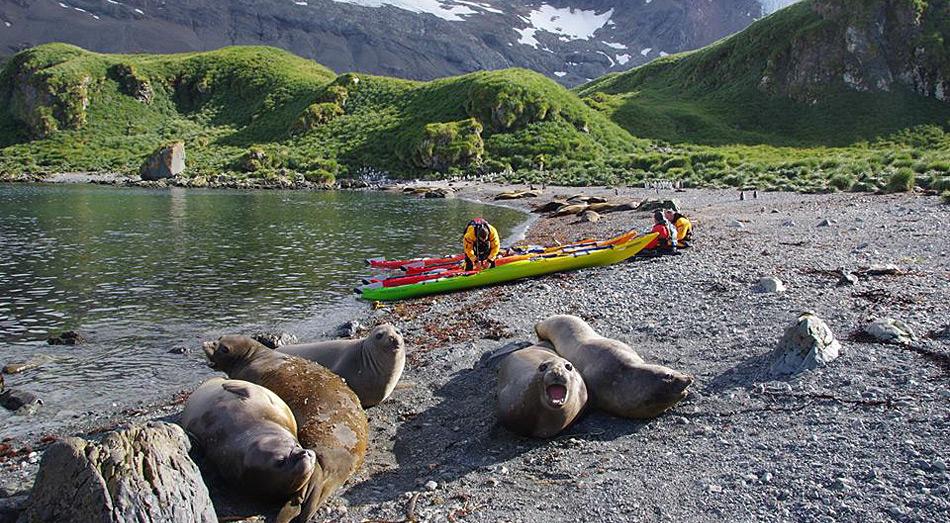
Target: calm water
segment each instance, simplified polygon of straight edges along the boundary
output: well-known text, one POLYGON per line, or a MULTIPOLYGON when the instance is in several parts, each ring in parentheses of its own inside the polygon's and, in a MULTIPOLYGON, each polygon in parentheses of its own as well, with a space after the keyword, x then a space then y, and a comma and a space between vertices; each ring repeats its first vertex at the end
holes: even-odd
POLYGON ((485 216, 507 237, 526 217, 517 211, 456 200, 424 200, 383 193, 190 190, 153 190, 82 185, 0 185, 0 364, 46 355, 54 360, 37 370, 6 377, 7 385, 36 392, 46 403, 34 416, 15 416, 0 408, 0 438, 61 429, 82 413, 124 409, 141 401, 155 400, 192 386, 209 374, 197 343, 225 332, 245 332, 259 328, 279 328, 311 339, 351 318, 364 305, 356 300, 351 290, 369 271, 362 260, 372 256, 403 257, 418 253, 438 254, 457 251, 462 228, 474 216, 485 216), (74 347, 48 346, 45 338, 64 329, 78 329, 92 338, 89 344, 74 347), (175 345, 191 349, 186 355, 166 354, 175 345))

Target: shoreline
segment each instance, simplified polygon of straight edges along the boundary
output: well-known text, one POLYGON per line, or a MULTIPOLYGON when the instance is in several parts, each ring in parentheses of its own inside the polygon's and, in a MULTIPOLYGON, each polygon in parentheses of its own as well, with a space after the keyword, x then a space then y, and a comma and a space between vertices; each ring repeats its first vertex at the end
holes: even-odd
MULTIPOLYGON (((950 341, 925 337, 943 328, 950 313, 950 242, 941 231, 950 216, 950 207, 931 196, 903 195, 765 193, 740 202, 735 190, 691 189, 683 193, 643 189, 551 187, 539 198, 506 201, 503 205, 523 210, 567 191, 625 201, 656 197, 678 199, 697 225, 697 244, 685 254, 551 276, 465 292, 387 304, 377 311, 367 307, 354 318, 365 326, 391 321, 405 334, 408 352, 406 371, 391 399, 368 411, 372 437, 367 462, 319 514, 330 521, 393 520, 405 515, 406 493, 421 492, 415 504, 418 518, 439 520, 465 513, 464 521, 501 521, 518 513, 523 521, 680 519, 688 521, 887 518, 935 521, 949 508, 950 476, 937 462, 947 463, 950 411, 946 372, 922 355, 896 346, 868 343, 852 336, 869 316, 894 316, 909 323, 929 350, 950 355, 950 341), (552 441, 521 439, 498 427, 493 411, 493 373, 479 366, 480 355, 512 341, 533 339, 533 322, 555 313, 579 314, 605 335, 627 341, 647 360, 696 375, 697 383, 686 400, 658 418, 643 422, 617 419, 593 411, 552 441), (762 362, 796 312, 808 308, 827 321, 845 349, 831 365, 783 382, 762 378, 762 362), (840 287, 822 271, 892 263, 907 271, 905 275, 863 279, 852 287, 840 287), (761 276, 778 276, 790 288, 783 294, 758 294, 752 288, 761 276), (422 487, 430 479, 438 484, 434 492, 422 487)), ((603 215, 597 223, 577 223, 576 217, 537 217, 526 226, 525 240, 542 244, 608 235, 650 225, 650 215, 631 211, 603 215)), ((0 464, 0 491, 22 492, 37 467, 28 454, 0 464)), ((178 397, 132 412, 90 422, 108 429, 112 422, 175 418, 178 397)), ((495 193, 527 186, 458 182, 454 196, 489 205, 495 193)))

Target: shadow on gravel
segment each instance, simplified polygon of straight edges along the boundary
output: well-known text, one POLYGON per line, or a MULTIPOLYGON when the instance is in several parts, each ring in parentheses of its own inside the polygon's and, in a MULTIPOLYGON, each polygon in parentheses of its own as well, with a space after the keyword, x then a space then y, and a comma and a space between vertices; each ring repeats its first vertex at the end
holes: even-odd
MULTIPOLYGON (((425 481, 434 480, 441 484, 455 480, 473 471, 481 470, 488 474, 497 471, 494 466, 545 446, 555 450, 572 445, 571 440, 609 440, 638 431, 643 424, 610 417, 599 413, 590 414, 553 440, 539 440, 521 437, 509 432, 498 423, 495 411, 495 371, 486 367, 460 370, 434 394, 441 399, 440 403, 403 422, 397 430, 393 452, 399 467, 383 471, 348 489, 346 495, 351 504, 358 505, 396 500, 406 492, 424 488, 425 481)), ((535 475, 544 475, 546 467, 541 466, 535 475)))
POLYGON ((795 375, 775 378, 769 375, 768 371, 770 364, 768 353, 748 358, 732 368, 727 370, 714 378, 701 390, 705 394, 716 394, 732 388, 747 388, 757 382, 766 381, 790 381, 795 375))

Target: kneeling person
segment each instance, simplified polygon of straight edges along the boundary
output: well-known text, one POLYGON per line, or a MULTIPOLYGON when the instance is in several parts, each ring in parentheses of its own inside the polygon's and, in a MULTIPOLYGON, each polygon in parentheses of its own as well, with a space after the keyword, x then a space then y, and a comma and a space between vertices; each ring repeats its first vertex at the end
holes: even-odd
POLYGON ((466 271, 479 270, 495 266, 495 259, 499 256, 500 246, 500 239, 496 229, 482 218, 476 218, 467 225, 463 237, 463 248, 465 256, 464 266, 466 271))

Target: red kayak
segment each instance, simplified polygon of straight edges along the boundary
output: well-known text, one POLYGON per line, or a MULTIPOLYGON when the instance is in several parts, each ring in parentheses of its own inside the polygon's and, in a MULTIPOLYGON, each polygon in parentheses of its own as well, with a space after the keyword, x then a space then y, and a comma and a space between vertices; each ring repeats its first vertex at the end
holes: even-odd
POLYGON ((406 265, 421 266, 432 266, 455 262, 459 262, 464 259, 464 255, 460 254, 443 257, 427 257, 404 260, 386 260, 383 258, 377 258, 367 259, 366 263, 372 267, 386 269, 399 269, 406 265))
POLYGON ((369 280, 367 286, 378 287, 395 287, 423 282, 446 277, 475 275, 479 271, 465 271, 461 269, 454 270, 443 270, 409 276, 400 276, 388 278, 380 280, 369 280))

